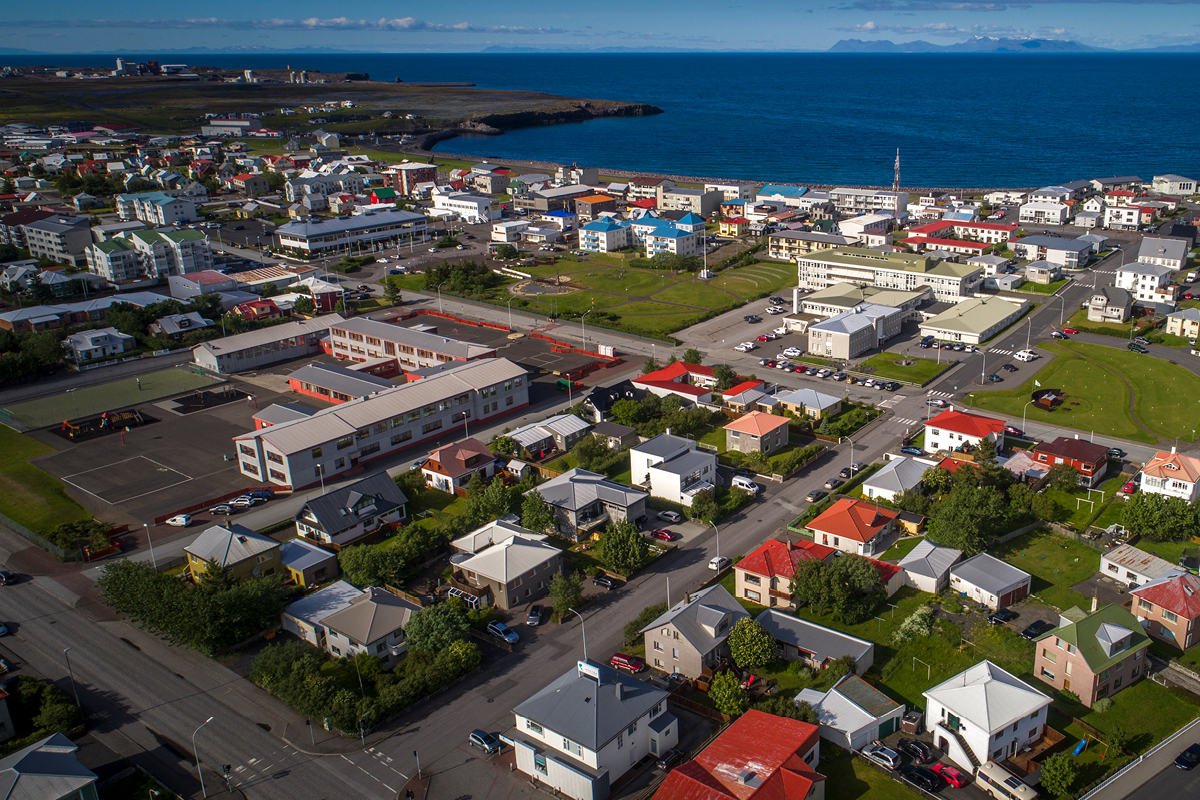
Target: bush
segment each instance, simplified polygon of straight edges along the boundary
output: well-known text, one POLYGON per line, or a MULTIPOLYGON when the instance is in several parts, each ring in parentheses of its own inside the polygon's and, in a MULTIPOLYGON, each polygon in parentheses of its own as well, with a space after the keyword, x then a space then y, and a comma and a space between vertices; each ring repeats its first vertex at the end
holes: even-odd
POLYGON ((1113 706, 1113 701, 1109 698, 1101 698, 1094 703, 1092 707, 1093 711, 1103 713, 1109 710, 1113 706))
POLYGON ((625 645, 634 645, 643 639, 641 630, 667 611, 667 604, 663 602, 645 608, 632 620, 623 627, 623 640, 625 645))
POLYGON ((893 644, 898 645, 919 638, 926 638, 932 633, 934 620, 934 609, 927 604, 918 608, 904 620, 901 624, 893 633, 891 639, 893 644))

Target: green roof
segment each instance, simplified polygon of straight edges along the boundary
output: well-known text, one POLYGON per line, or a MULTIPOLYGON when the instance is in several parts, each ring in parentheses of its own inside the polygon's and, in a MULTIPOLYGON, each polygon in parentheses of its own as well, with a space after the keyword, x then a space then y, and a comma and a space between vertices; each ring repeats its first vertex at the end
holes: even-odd
POLYGON ((137 249, 132 244, 125 240, 120 238, 117 238, 93 244, 95 248, 103 252, 109 254, 120 251, 128 251, 137 249))
POLYGON ((956 331, 974 334, 982 334, 990 330, 995 326, 1011 319, 1016 319, 1022 312, 1021 306, 998 298, 968 298, 930 319, 919 324, 923 328, 956 331))
POLYGON ((1078 620, 1046 633, 1035 641, 1041 641, 1053 636, 1076 647, 1084 657, 1091 671, 1098 674, 1118 663, 1132 653, 1149 645, 1150 641, 1137 619, 1128 609, 1116 604, 1107 604, 1088 614, 1075 606, 1062 614, 1065 618, 1078 620), (1122 637, 1127 632, 1129 636, 1129 644, 1110 657, 1103 640, 1122 637))
POLYGON ((392 198, 397 196, 396 190, 389 188, 378 188, 373 191, 377 198, 392 198))
POLYGON ((808 254, 805 260, 835 263, 853 267, 883 269, 956 277, 961 278, 979 271, 978 267, 945 261, 926 255, 919 254, 889 253, 872 250, 835 248, 808 254))

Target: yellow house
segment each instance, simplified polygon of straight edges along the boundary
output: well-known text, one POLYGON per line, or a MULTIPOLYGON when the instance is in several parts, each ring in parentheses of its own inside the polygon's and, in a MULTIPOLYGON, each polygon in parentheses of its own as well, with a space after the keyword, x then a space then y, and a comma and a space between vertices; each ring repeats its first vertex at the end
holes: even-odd
POLYGON ((735 217, 723 220, 719 224, 719 232, 721 236, 740 237, 748 234, 750 222, 746 219, 741 217, 735 217))
POLYGON ((212 562, 227 569, 234 580, 240 581, 247 578, 274 575, 283 568, 279 542, 237 524, 227 526, 214 526, 207 529, 185 548, 188 569, 194 579, 198 580, 212 562))
POLYGON ((1166 320, 1166 333, 1194 340, 1200 336, 1200 309, 1189 308, 1167 315, 1166 320))

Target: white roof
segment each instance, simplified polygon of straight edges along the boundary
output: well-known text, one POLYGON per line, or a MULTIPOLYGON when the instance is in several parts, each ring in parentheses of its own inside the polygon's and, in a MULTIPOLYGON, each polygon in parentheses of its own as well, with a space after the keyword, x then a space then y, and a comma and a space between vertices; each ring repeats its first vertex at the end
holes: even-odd
POLYGON ((285 323, 202 343, 196 347, 205 349, 218 356, 247 349, 252 347, 270 344, 289 338, 310 333, 322 333, 334 325, 344 322, 342 317, 337 313, 320 316, 314 319, 285 323))
POLYGON ((956 716, 992 733, 1004 728, 1015 721, 1028 717, 1051 703, 1050 698, 986 659, 925 692, 927 700, 937 702, 956 716))
POLYGON ((899 561, 898 565, 908 572, 928 577, 941 578, 962 555, 961 550, 935 545, 927 539, 921 542, 907 555, 899 561))
POLYGON ((533 538, 527 538, 521 535, 513 535, 508 538, 496 543, 456 565, 462 570, 469 571, 504 584, 561 555, 562 550, 533 538))
POLYGON ((865 480, 863 484, 889 491, 902 493, 920 484, 928 465, 916 461, 910 458, 901 457, 892 459, 877 472, 865 480))
POLYGON ((483 526, 459 538, 452 541, 452 547, 460 552, 475 554, 489 547, 515 535, 519 535, 528 539, 539 540, 544 540, 547 536, 532 532, 519 525, 498 519, 483 526))
POLYGON ((349 606, 353 599, 363 594, 363 592, 347 582, 340 580, 287 606, 284 613, 288 616, 313 624, 318 623, 326 617, 349 606))

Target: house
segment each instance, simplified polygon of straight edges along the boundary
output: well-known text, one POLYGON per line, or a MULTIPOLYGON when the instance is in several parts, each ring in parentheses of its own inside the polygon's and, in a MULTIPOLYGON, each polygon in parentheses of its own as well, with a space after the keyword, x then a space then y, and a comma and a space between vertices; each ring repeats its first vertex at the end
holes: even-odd
POLYGON ((756 619, 776 641, 777 657, 789 661, 800 661, 814 670, 822 670, 838 658, 849 656, 855 661, 855 674, 864 674, 872 666, 874 645, 870 642, 773 609, 765 609, 756 619))
POLYGON ((0 760, 0 786, 4 786, 4 796, 13 800, 98 800, 96 775, 80 763, 76 755, 79 747, 62 733, 58 732, 25 747, 0 760))
POLYGON ((906 709, 904 705, 895 702, 857 675, 850 674, 843 677, 827 692, 805 688, 795 698, 796 703, 807 702, 817 714, 822 737, 851 750, 860 750, 869 743, 883 739, 898 730, 906 709))
POLYGON ((185 312, 187 313, 168 315, 160 318, 151 324, 148 329, 151 334, 177 340, 182 338, 187 333, 208 328, 214 325, 213 321, 202 316, 197 312, 185 312))
POLYGON ((944 311, 920 323, 921 335, 931 335, 940 340, 978 345, 1000 332, 1018 320, 1030 306, 1028 301, 1013 302, 994 297, 981 296, 962 300, 944 311))
POLYGON ((326 642, 327 634, 322 621, 331 614, 349 607, 352 600, 365 593, 342 579, 326 587, 293 602, 286 607, 282 614, 282 628, 307 642, 327 652, 326 642))
POLYGON ((950 409, 943 411, 924 423, 925 433, 924 448, 926 452, 936 453, 940 451, 967 452, 980 447, 986 447, 998 452, 1002 444, 1005 423, 1000 420, 950 409))
POLYGON ((630 448, 631 482, 644 489, 649 489, 651 496, 689 507, 697 493, 706 490, 715 491, 717 476, 717 458, 715 452, 697 449, 695 441, 665 433, 630 448))
POLYGON ((583 225, 579 231, 579 248, 584 251, 604 253, 625 249, 632 245, 632 231, 627 223, 606 217, 593 220, 583 225))
POLYGON ((242 173, 225 179, 224 183, 232 191, 243 194, 247 197, 255 197, 267 194, 271 191, 266 175, 253 173, 242 173))
POLYGON ((806 528, 821 545, 857 555, 871 556, 886 549, 891 536, 895 531, 895 523, 899 512, 858 499, 849 497, 840 499, 808 524, 806 528))
POLYGON ((778 399, 774 396, 766 393, 766 386, 762 381, 754 380, 747 380, 723 392, 721 400, 726 409, 738 414, 743 414, 757 410, 769 413, 778 405, 778 399))
POLYGON ((1200 309, 1194 308, 1187 308, 1167 315, 1165 331, 1169 334, 1195 340, 1200 334, 1200 309))
POLYGON ((592 427, 590 433, 593 437, 599 440, 609 449, 618 451, 636 445, 640 439, 635 428, 610 422, 599 422, 592 427))
POLYGON ((1124 230, 1137 231, 1141 223, 1142 208, 1138 205, 1108 205, 1103 209, 1104 219, 1104 227, 1115 230, 1124 230))
POLYGON ((230 312, 247 319, 254 320, 261 320, 278 319, 284 317, 283 312, 275 301, 269 298, 263 298, 239 303, 232 308, 230 312))
POLYGON ((835 549, 804 540, 794 543, 772 539, 757 548, 734 565, 736 596, 772 608, 791 608, 794 604, 790 583, 799 564, 808 559, 826 560, 836 555, 835 549))
POLYGON ((421 464, 421 470, 429 486, 444 492, 457 495, 465 495, 467 486, 472 476, 477 473, 485 480, 490 478, 495 474, 497 467, 497 460, 488 448, 476 439, 470 438, 460 442, 449 444, 432 451, 427 459, 421 464))
POLYGON ((719 234, 722 236, 738 238, 745 236, 749 229, 750 222, 743 217, 738 216, 721 220, 719 224, 719 234))
POLYGON ((1193 179, 1174 174, 1153 176, 1151 186, 1154 193, 1172 195, 1188 195, 1195 194, 1197 190, 1197 182, 1193 179))
POLYGON ((861 485, 863 497, 869 499, 880 499, 895 501, 908 490, 920 490, 925 470, 933 466, 933 463, 905 457, 897 457, 891 459, 879 470, 864 480, 861 485))
POLYGON ((950 567, 950 588, 964 597, 996 611, 1019 601, 1031 592, 1031 575, 986 553, 981 553, 950 567))
POLYGON ((492 606, 507 611, 517 609, 546 594, 553 576, 563 572, 565 564, 561 550, 545 542, 546 536, 507 522, 494 521, 454 541, 453 546, 459 553, 452 558, 451 594, 462 598, 471 606, 492 606))
POLYGON ((723 426, 726 433, 726 450, 744 453, 758 453, 769 454, 787 447, 789 442, 789 421, 787 417, 770 414, 759 411, 752 411, 723 426))
POLYGON ((983 762, 1008 758, 1041 739, 1047 724, 1047 711, 1051 698, 989 661, 984 660, 925 692, 926 705, 925 724, 932 735, 934 744, 956 765, 971 775, 983 762))
POLYGON ((1142 262, 1133 262, 1117 267, 1115 283, 1117 287, 1126 289, 1138 300, 1150 303, 1162 303, 1173 304, 1176 298, 1176 287, 1171 284, 1174 271, 1171 267, 1142 262))
POLYGON ((1074 223, 1077 227, 1085 229, 1096 229, 1102 224, 1103 204, 1101 203, 1100 209, 1093 211, 1082 211, 1077 213, 1074 218, 1074 223))
POLYGON ((397 523, 406 517, 407 496, 386 473, 380 473, 309 499, 294 515, 298 535, 312 541, 332 546, 336 551, 397 523))
POLYGON ((1122 544, 1102 554, 1099 572, 1103 575, 1130 587, 1138 587, 1180 571, 1179 567, 1168 561, 1129 544, 1122 544))
POLYGON ((1180 650, 1186 650, 1197 642, 1197 621, 1200 616, 1200 577, 1181 570, 1173 570, 1130 591, 1130 608, 1146 633, 1180 650))
POLYGON ((1131 175, 1093 179, 1090 181, 1095 190, 1101 192, 1124 191, 1129 191, 1142 188, 1144 182, 1139 176, 1131 175))
POLYGON ((932 594, 939 594, 948 586, 951 567, 962 558, 962 551, 955 549, 941 546, 925 539, 920 542, 905 556, 898 563, 904 574, 904 584, 932 594))
POLYGON ((679 361, 631 380, 633 386, 661 397, 665 397, 675 394, 691 402, 708 403, 712 401, 711 391, 717 383, 711 367, 679 361))
POLYGON ((1095 322, 1111 322, 1122 323, 1128 320, 1132 307, 1132 296, 1128 290, 1114 286, 1097 287, 1086 302, 1088 320, 1095 322))
POLYGON ((63 346, 70 354, 75 363, 117 355, 137 348, 136 337, 123 333, 112 327, 76 332, 63 339, 63 346))
POLYGON ((1092 250, 1091 243, 1070 238, 1035 235, 1013 240, 1010 244, 1017 257, 1031 261, 1046 261, 1067 269, 1080 269, 1086 265, 1092 250))
POLYGON ((316 546, 301 538, 295 538, 283 542, 280 547, 280 558, 293 583, 302 587, 309 588, 328 580, 338 574, 337 554, 316 546))
POLYGON ((1190 503, 1195 502, 1200 495, 1200 458, 1179 454, 1172 448, 1172 453, 1157 452, 1145 465, 1141 473, 1140 490, 1169 497, 1181 497, 1190 503))
POLYGON ((321 622, 325 630, 325 649, 334 656, 352 658, 362 653, 370 653, 382 661, 385 669, 394 666, 407 649, 404 630, 412 616, 420 607, 385 590, 369 586, 365 591, 350 600, 348 605, 324 617, 321 622))
POLYGON ((554 510, 557 530, 575 538, 610 524, 627 521, 636 522, 646 515, 645 502, 649 494, 609 480, 598 474, 577 468, 573 468, 529 491, 538 491, 554 510))
POLYGON ((193 580, 198 581, 210 566, 225 569, 233 580, 240 581, 252 577, 273 575, 282 568, 279 542, 238 524, 228 524, 209 527, 184 548, 187 559, 187 566, 193 580))
POLYGON ((711 673, 730 655, 726 641, 736 622, 750 616, 737 601, 720 583, 698 591, 686 593, 684 599, 671 607, 642 630, 646 659, 653 668, 668 673, 678 673, 692 680, 711 673))
POLYGON ((585 658, 514 709, 514 725, 503 734, 514 748, 515 768, 550 791, 581 800, 607 800, 611 786, 644 758, 660 755, 679 743, 679 721, 667 708, 668 692, 585 658))
POLYGON ((1089 613, 1075 606, 1061 613, 1058 627, 1035 640, 1034 675, 1057 690, 1073 692, 1085 706, 1091 707, 1099 699, 1109 697, 1146 675, 1146 653, 1150 640, 1139 621, 1127 608, 1114 604, 1100 605, 1093 599, 1093 610, 1089 613))
POLYGON ((778 400, 783 409, 798 416, 819 419, 836 416, 841 411, 844 398, 807 388, 803 388, 785 394, 777 395, 778 400))
POLYGON ((584 406, 593 422, 602 423, 610 420, 612 406, 621 400, 628 400, 639 401, 649 393, 647 389, 635 386, 629 379, 608 387, 595 386, 583 401, 584 406))
POLYGON ((1079 485, 1094 488, 1108 471, 1108 451, 1106 447, 1077 437, 1059 437, 1051 442, 1041 442, 1036 445, 1033 452, 1038 463, 1051 467, 1067 463, 1079 473, 1079 485))
POLYGON ((1036 200, 1021 205, 1019 209, 1019 222, 1023 224, 1060 225, 1065 224, 1069 216, 1070 207, 1059 202, 1036 200))
POLYGON ((818 772, 820 736, 818 727, 806 722, 780 717, 753 708, 736 719, 696 757, 671 771, 662 782, 653 796, 653 800, 820 800, 825 798, 825 777, 818 772))
POLYGON ((587 436, 590 424, 571 414, 560 414, 539 422, 522 426, 506 434, 515 441, 520 448, 532 458, 540 459, 556 451, 566 452, 572 449, 577 442, 587 436))
POLYGON ((1137 260, 1142 263, 1152 264, 1167 267, 1175 271, 1180 271, 1187 265, 1189 245, 1185 240, 1151 237, 1147 236, 1142 239, 1138 251, 1137 260))

